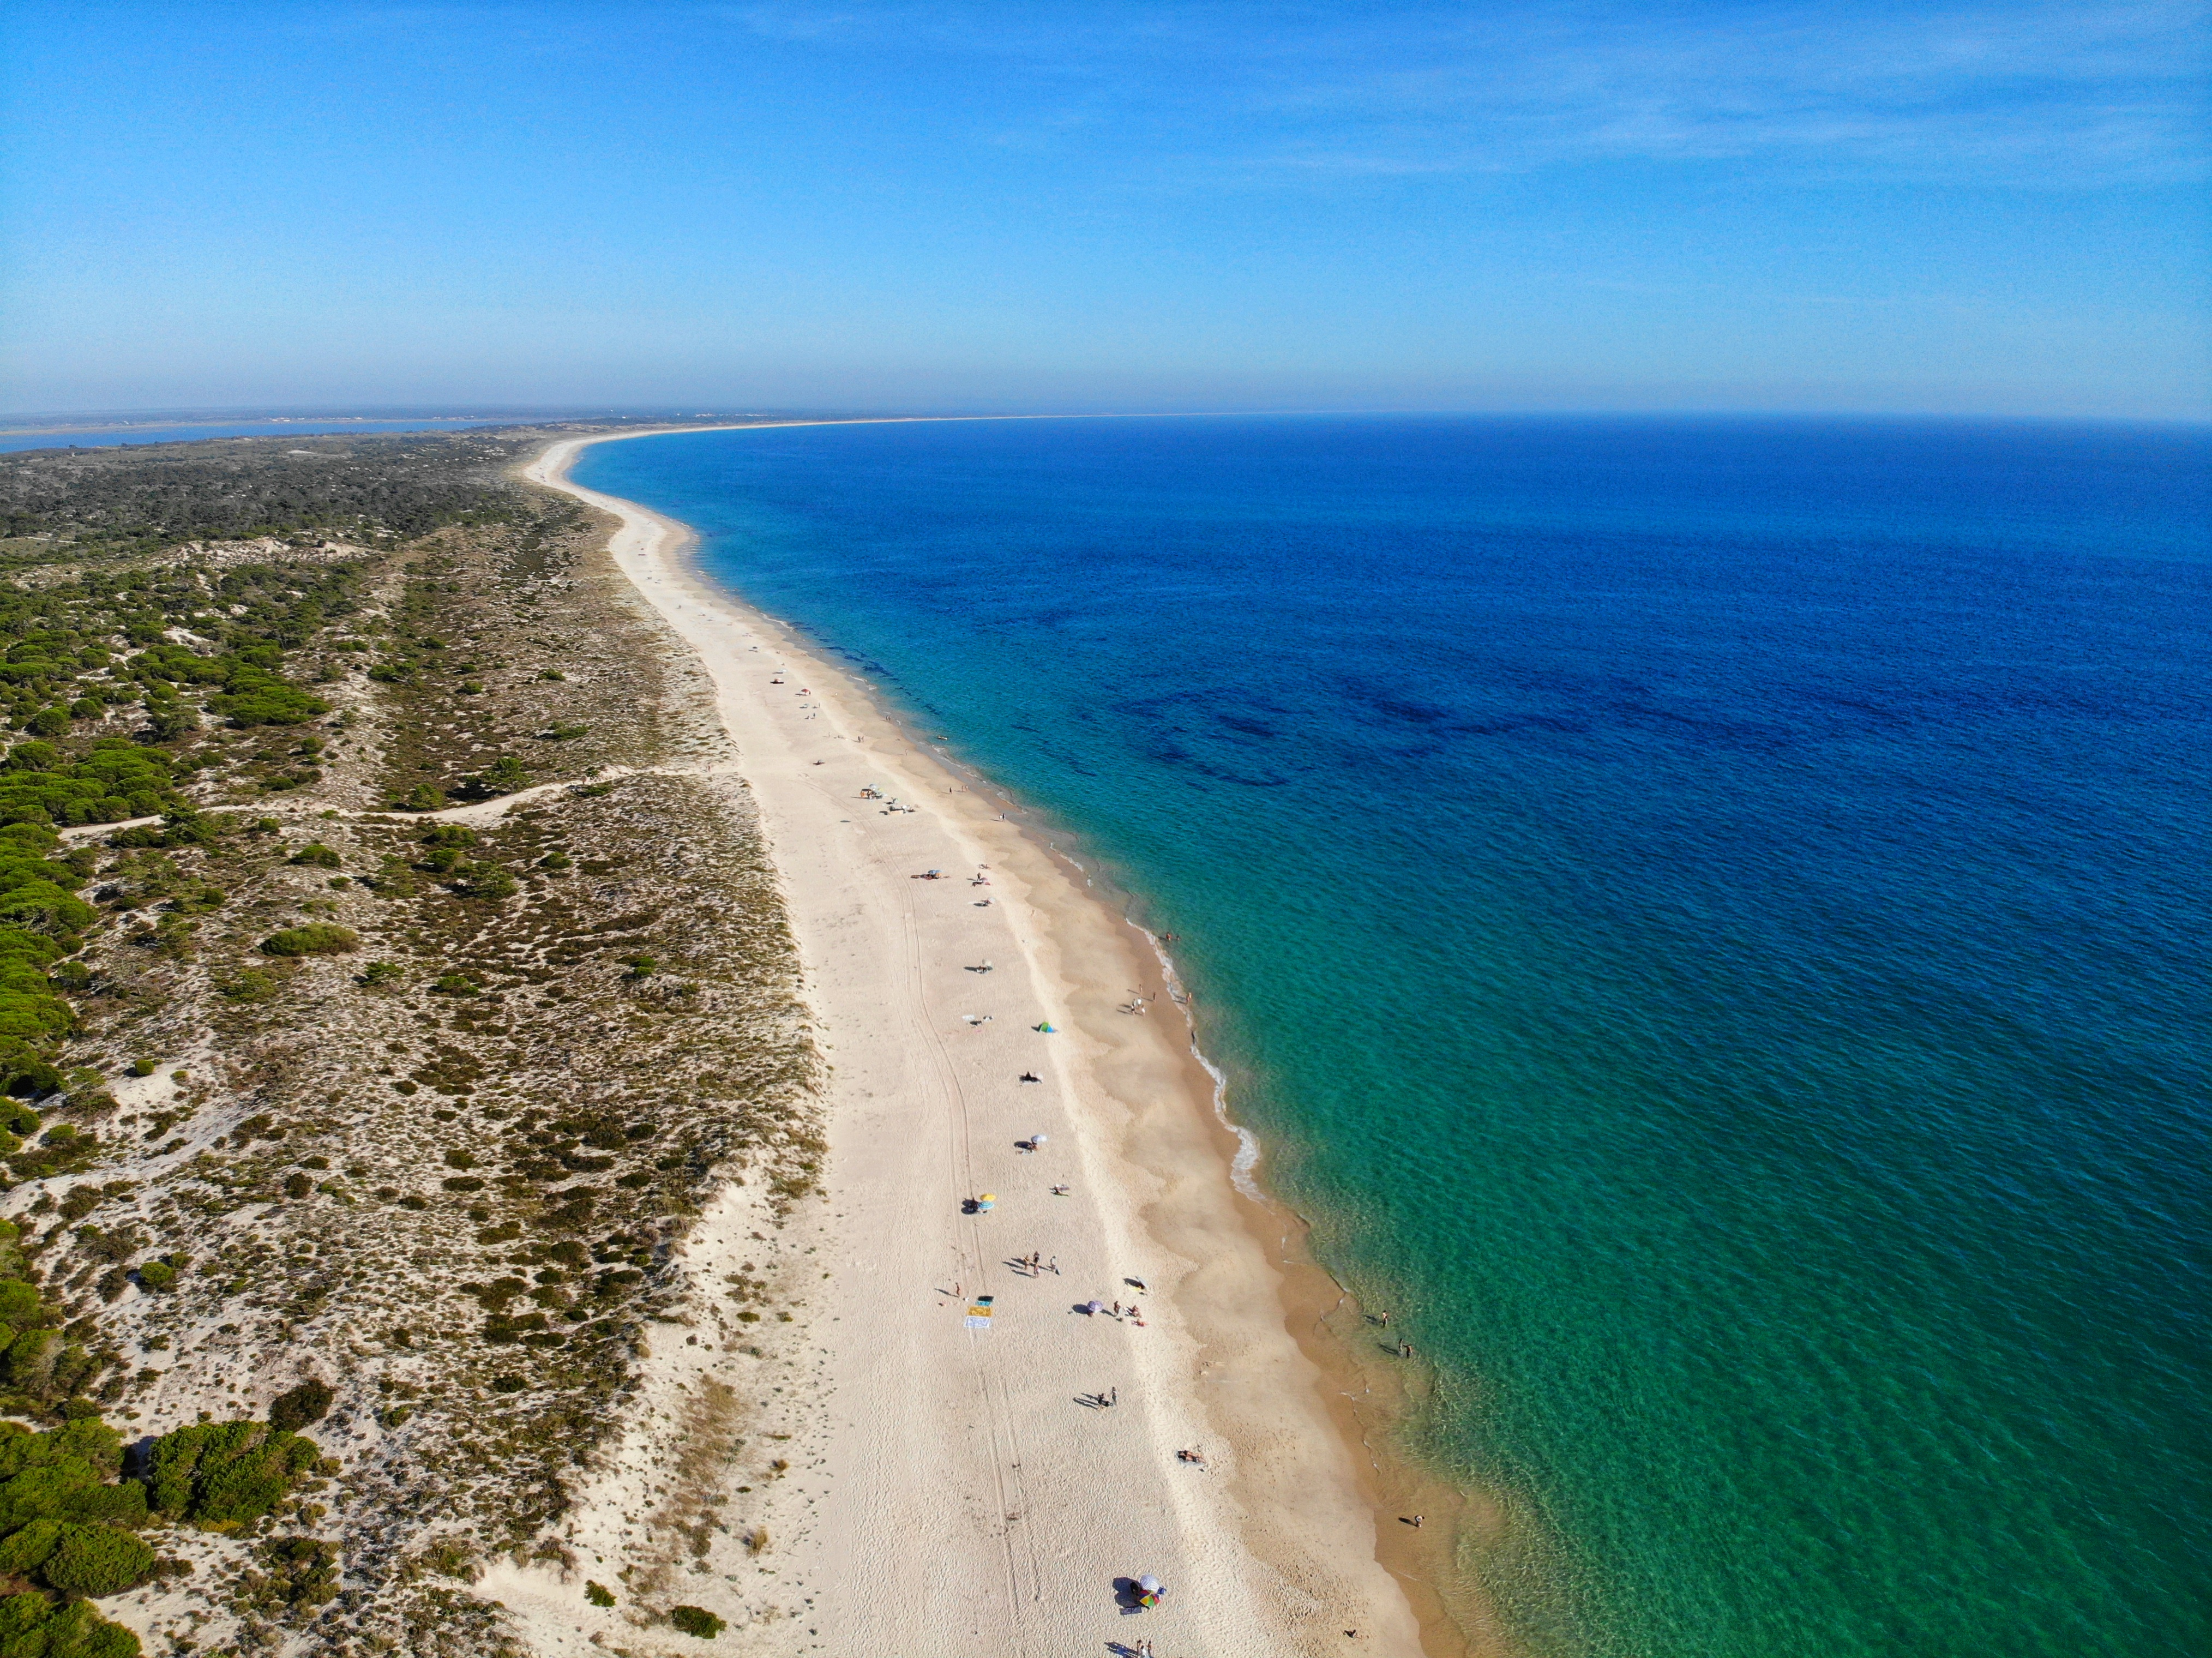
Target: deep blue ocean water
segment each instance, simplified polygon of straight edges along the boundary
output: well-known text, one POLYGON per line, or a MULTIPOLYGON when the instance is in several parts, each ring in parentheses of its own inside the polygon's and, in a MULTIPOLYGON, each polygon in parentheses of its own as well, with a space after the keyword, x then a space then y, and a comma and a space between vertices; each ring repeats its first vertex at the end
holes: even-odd
POLYGON ((1107 861, 1176 945, 1271 1189, 1313 1219, 1320 1256, 1435 1368, 1408 1448, 1503 1506, 1504 1534, 1462 1546, 1461 1562, 1530 1653, 1674 1658, 2138 1658, 2212 1652, 2208 1335, 2212 1337, 2212 435, 2200 429, 1763 421, 1282 418, 830 427, 631 440, 586 451, 579 479, 698 525, 713 571, 860 666, 932 732, 1107 861))

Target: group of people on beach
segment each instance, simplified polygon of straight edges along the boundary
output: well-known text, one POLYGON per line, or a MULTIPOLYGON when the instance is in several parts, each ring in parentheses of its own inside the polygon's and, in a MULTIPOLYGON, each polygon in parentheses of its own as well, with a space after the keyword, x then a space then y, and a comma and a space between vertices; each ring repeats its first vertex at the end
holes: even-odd
MULTIPOLYGON (((1141 1304, 1114 1299, 1109 1307, 1096 1297, 1086 1303, 1085 1311, 1144 1327, 1141 1304)), ((1047 1273, 1061 1274, 1057 1255, 1048 1257, 1040 1249, 1013 1257, 1015 1269, 1034 1278, 1047 1273)), ((1211 1472, 1205 1453, 1194 1446, 1176 1450, 1177 1462, 1203 1473, 1211 1472)), ((1118 1406, 1119 1388, 1110 1385, 1095 1390, 1085 1402, 1102 1411, 1118 1406)), ((1158 1606, 1160 1591, 1157 1579, 1147 1576, 1139 1581, 1142 1587, 1136 1603, 1140 1608, 1158 1606)), ((1015 1144, 1026 1155, 1042 1151, 1048 1141, 1048 1134, 1038 1131, 1015 1144)), ((1141 1638, 1132 1647, 1121 1649, 1131 1658, 1158 1658, 1152 1641, 1141 1638)), ((1141 1015, 1148 1011, 1147 996, 1135 990, 1121 1011, 1141 1015)), ((992 1206, 988 1198, 967 1199, 963 1207, 969 1212, 987 1212, 992 1206)), ((928 869, 912 877, 921 881, 945 879, 942 869, 928 869)), ((970 878, 972 887, 990 885, 987 865, 970 878)), ((1073 1188, 1066 1182, 1054 1182, 1049 1188, 1054 1195, 1067 1196, 1073 1188)), ((1042 1080, 1035 1072, 1024 1071, 1018 1079, 1023 1084, 1036 1084, 1042 1080)), ((971 1027, 988 1021, 990 1016, 965 1015, 965 1020, 971 1027)), ((967 967, 970 973, 982 975, 992 971, 991 963, 967 967)), ((963 1302, 962 1284, 954 1284, 951 1299, 956 1305, 963 1302)), ((1146 1286, 1140 1279, 1127 1279, 1142 1293, 1146 1286)), ((883 798, 872 789, 862 792, 868 798, 883 798)), ((1052 1029, 1048 1023, 1036 1028, 1048 1033, 1052 1029)), ((896 799, 885 803, 890 809, 897 809, 896 799)))

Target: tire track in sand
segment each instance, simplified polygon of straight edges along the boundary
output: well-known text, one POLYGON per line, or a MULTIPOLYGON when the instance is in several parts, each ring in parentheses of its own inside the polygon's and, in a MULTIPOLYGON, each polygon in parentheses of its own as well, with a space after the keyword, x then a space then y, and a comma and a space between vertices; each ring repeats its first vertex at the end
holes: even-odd
MULTIPOLYGON (((1017 1643, 1011 1658, 1027 1653, 1027 1608, 1021 1582, 1021 1556, 1027 1555, 1030 1605, 1042 1601, 1042 1569, 1036 1555, 1026 1489, 1018 1478, 1020 1442, 1005 1382, 992 1375, 993 1363, 983 1343, 969 1334, 970 1370, 986 1429, 996 1516, 1008 1595, 1009 1637, 1017 1643), (1014 1533, 1018 1524, 1023 1534, 1018 1545, 1014 1533), (1016 1476, 1010 1493, 1008 1474, 1016 1476)), ((913 890, 901 891, 900 916, 907 957, 908 983, 915 987, 908 1022, 931 1057, 945 1103, 948 1148, 962 1197, 976 1191, 972 1120, 964 1086, 933 1017, 913 890)), ((969 1220, 968 1248, 980 1291, 991 1290, 990 1262, 978 1221, 969 1220)))

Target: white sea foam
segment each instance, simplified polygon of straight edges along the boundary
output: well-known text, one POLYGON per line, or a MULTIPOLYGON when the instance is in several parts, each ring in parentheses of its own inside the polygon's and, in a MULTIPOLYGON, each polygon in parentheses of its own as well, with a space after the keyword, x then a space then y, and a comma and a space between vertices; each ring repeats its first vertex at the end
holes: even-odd
MULTIPOLYGON (((1261 1155, 1257 1136, 1231 1118, 1227 1107, 1227 1075, 1199 1046, 1194 1018, 1192 1022, 1191 1054, 1213 1080, 1212 1103, 1218 1120, 1237 1139, 1238 1149, 1231 1160, 1231 1181, 1240 1193, 1256 1202, 1267 1201, 1255 1178, 1261 1155)), ((1177 974, 1173 958, 1158 935, 1139 926, 1160 963, 1170 998, 1188 1009, 1190 999, 1177 974)))

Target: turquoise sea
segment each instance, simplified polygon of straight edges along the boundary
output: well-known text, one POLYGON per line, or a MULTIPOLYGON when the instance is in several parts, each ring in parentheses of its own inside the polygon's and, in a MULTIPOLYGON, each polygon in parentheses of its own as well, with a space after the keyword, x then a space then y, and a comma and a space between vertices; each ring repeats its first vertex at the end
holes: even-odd
POLYGON ((1319 1256, 1434 1367, 1407 1451, 1504 1506, 1505 1536, 1460 1557, 1528 1654, 1631 1658, 2150 1658, 2212 1652, 2212 435, 2199 428, 1932 422, 1309 417, 849 426, 668 436, 589 449, 577 477, 699 526, 711 570, 855 665, 921 725, 1104 862, 1175 946, 1271 1191, 1312 1219, 1319 1256))

